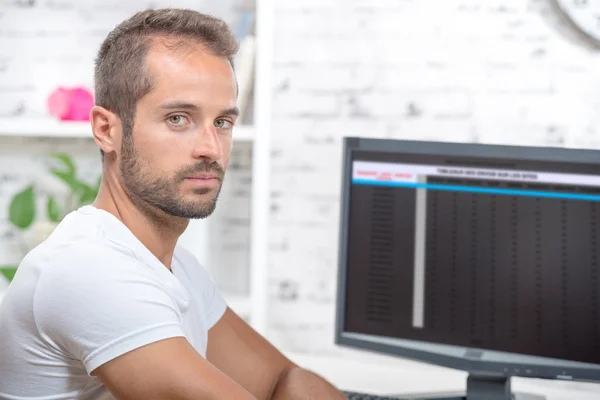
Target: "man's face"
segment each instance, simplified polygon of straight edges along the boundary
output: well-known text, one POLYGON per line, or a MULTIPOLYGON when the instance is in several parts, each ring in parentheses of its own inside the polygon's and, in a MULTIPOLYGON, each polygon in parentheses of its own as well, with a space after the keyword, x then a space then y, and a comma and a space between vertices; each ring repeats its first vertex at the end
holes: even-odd
POLYGON ((205 218, 214 211, 229 159, 232 143, 232 129, 237 117, 235 76, 227 59, 214 56, 201 46, 191 46, 176 50, 169 50, 163 46, 155 44, 150 50, 147 59, 147 70, 153 85, 151 92, 138 101, 131 141, 124 138, 119 166, 124 186, 134 202, 145 208, 149 206, 160 209, 168 214, 184 218, 205 218))

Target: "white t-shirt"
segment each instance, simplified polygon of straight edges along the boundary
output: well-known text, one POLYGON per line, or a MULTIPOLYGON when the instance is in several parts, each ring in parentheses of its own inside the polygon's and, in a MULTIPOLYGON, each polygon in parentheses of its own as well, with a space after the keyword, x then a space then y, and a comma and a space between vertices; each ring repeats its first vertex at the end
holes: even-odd
POLYGON ((191 254, 179 246, 175 249, 171 273, 119 220, 109 213, 91 206, 85 206, 65 217, 49 238, 25 257, 0 306, 0 399, 114 399, 100 381, 90 374, 99 366, 123 354, 147 344, 168 338, 185 336, 202 357, 206 355, 208 330, 221 318, 227 307, 208 274, 191 254))

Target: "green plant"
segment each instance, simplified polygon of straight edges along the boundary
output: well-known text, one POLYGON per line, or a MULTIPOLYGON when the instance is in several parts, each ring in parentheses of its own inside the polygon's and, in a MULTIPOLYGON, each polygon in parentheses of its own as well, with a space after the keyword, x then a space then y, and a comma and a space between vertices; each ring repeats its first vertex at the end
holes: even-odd
MULTIPOLYGON (((59 223, 65 215, 81 206, 92 203, 96 197, 100 186, 101 177, 99 177, 95 185, 91 186, 77 178, 77 169, 72 159, 69 155, 62 153, 54 153, 49 156, 60 163, 60 168, 51 168, 49 172, 61 180, 69 189, 69 194, 65 202, 61 205, 53 195, 48 195, 46 202, 46 216, 49 222, 59 223)), ((36 191, 34 185, 30 185, 22 191, 14 195, 10 202, 9 209, 9 219, 12 225, 19 231, 24 231, 30 227, 36 218, 36 191)), ((0 274, 10 281, 13 279, 18 266, 10 265, 0 266, 0 274)))

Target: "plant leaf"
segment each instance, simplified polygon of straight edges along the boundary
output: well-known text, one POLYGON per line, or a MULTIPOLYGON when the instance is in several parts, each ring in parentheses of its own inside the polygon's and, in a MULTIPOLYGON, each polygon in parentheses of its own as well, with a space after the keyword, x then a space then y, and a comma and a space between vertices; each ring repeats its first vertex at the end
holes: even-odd
POLYGON ((99 188, 91 186, 81 181, 75 177, 63 171, 54 169, 50 172, 64 182, 70 189, 76 199, 78 199, 78 205, 81 206, 86 205, 92 203, 96 199, 99 188))
POLYGON ((64 182, 79 199, 82 195, 84 190, 81 186, 81 182, 74 176, 67 172, 61 171, 53 168, 50 172, 64 182))
POLYGON ((59 206, 53 196, 48 197, 47 208, 47 213, 48 219, 52 222, 59 222, 61 218, 61 211, 59 206))
POLYGON ((18 193, 12 198, 9 209, 9 218, 12 224, 21 229, 26 229, 31 225, 35 217, 35 194, 33 185, 30 185, 21 192, 18 193))
POLYGON ((15 275, 17 270, 17 266, 3 266, 1 267, 0 268, 0 274, 4 276, 9 282, 12 281, 15 275))
POLYGON ((82 193, 79 199, 80 206, 86 205, 91 203, 95 200, 97 196, 98 190, 84 183, 80 182, 81 187, 82 189, 82 193))
POLYGON ((62 153, 54 153, 50 155, 50 156, 62 162, 62 164, 66 167, 66 171, 65 172, 72 176, 76 176, 76 167, 72 159, 68 154, 62 153))

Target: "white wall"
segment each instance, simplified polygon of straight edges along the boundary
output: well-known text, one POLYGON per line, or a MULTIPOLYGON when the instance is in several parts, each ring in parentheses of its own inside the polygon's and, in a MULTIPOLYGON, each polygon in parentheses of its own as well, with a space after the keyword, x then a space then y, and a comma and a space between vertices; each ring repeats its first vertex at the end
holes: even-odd
MULTIPOLYGON (((441 0, 434 2, 411 0, 276 0, 275 5, 275 38, 272 176, 272 209, 270 257, 272 308, 271 336, 281 345, 298 350, 332 352, 341 150, 341 136, 346 135, 480 142, 596 146, 600 141, 597 130, 600 107, 600 57, 582 42, 570 40, 568 31, 549 5, 552 0, 441 0)), ((118 1, 82 0, 28 1, 0 1, 0 115, 36 115, 43 111, 44 88, 49 84, 91 82, 93 56, 101 39, 112 26, 135 10, 150 5, 182 5, 207 10, 218 7, 217 14, 232 20, 248 3, 240 1, 118 1), (34 3, 31 8, 16 5, 34 3)), ((231 215, 249 194, 248 149, 239 148, 238 178, 229 177, 232 184, 219 207, 216 237, 219 259, 216 271, 232 268, 231 276, 245 262, 247 210, 231 215)), ((10 257, 11 239, 7 237, 6 206, 8 196, 31 180, 40 170, 28 154, 45 150, 45 145, 32 140, 0 139, 0 263, 10 257), (5 157, 7 143, 16 148, 9 159, 5 157)), ((75 150, 86 163, 99 167, 96 149, 85 144, 60 141, 75 150)))
POLYGON ((276 2, 275 93, 273 115, 273 195, 271 265, 275 338, 288 347, 323 352, 332 351, 333 327, 341 155, 341 136, 348 135, 454 141, 468 141, 523 144, 599 146, 600 135, 600 52, 591 52, 584 42, 570 40, 571 33, 550 6, 552 0, 449 0, 430 1, 410 0, 281 0, 276 2))

